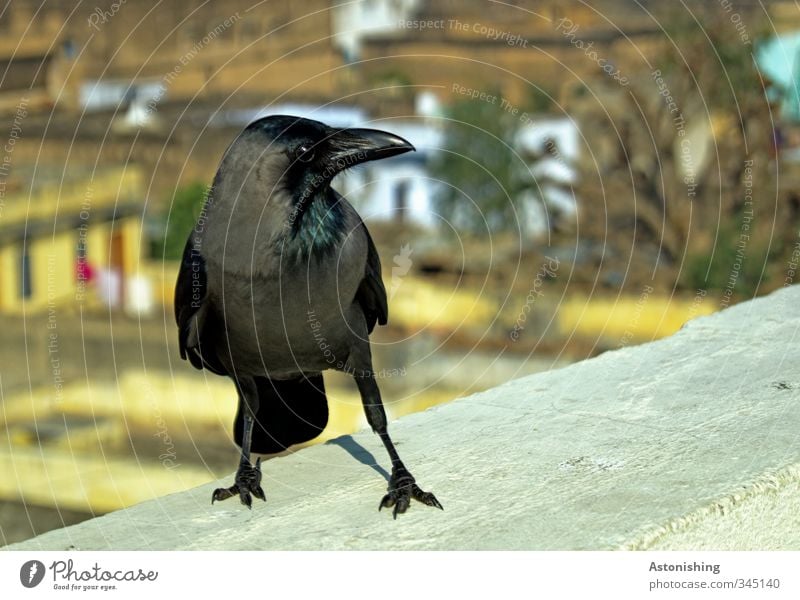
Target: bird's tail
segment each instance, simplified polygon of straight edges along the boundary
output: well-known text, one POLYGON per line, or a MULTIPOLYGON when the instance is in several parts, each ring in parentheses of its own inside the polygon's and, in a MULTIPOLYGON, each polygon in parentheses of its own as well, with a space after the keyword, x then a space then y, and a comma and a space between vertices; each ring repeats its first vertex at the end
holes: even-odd
MULTIPOLYGON (((271 454, 280 452, 292 445, 308 441, 318 436, 326 426, 328 419, 328 406, 322 374, 288 380, 274 380, 264 377, 255 377, 259 399, 259 407, 256 416, 251 445, 251 452, 262 454, 271 454)), ((244 427, 243 407, 240 399, 234 426, 234 440, 241 447, 244 427)))

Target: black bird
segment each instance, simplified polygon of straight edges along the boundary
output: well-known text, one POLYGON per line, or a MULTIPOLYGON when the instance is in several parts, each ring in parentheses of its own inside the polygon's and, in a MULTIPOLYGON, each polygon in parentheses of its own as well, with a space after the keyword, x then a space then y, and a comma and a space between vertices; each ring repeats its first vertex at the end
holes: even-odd
POLYGON ((228 146, 200 214, 186 245, 176 286, 175 309, 181 355, 197 368, 230 377, 237 387, 239 402, 233 435, 242 452, 233 487, 214 490, 211 503, 239 495, 241 502, 251 508, 251 494, 265 501, 261 480, 261 457, 253 465, 250 454, 273 454, 318 436, 328 421, 328 407, 321 371, 332 368, 354 376, 369 424, 380 437, 389 454, 393 468, 388 489, 378 508, 394 506, 393 515, 406 511, 412 498, 430 506, 442 507, 433 494, 421 490, 401 460, 387 431, 387 421, 371 358, 369 336, 376 323, 385 325, 389 314, 378 253, 365 226, 355 209, 329 185, 336 174, 355 165, 415 150, 409 142, 391 133, 369 129, 335 129, 317 121, 290 116, 268 116, 252 123, 228 146))

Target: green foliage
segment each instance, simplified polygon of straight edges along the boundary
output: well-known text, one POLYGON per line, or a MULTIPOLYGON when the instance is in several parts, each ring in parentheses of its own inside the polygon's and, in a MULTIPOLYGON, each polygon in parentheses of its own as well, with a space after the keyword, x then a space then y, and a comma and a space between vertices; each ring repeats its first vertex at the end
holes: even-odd
POLYGON ((558 106, 553 98, 555 98, 554 94, 551 90, 539 87, 540 88, 533 87, 530 91, 528 101, 528 113, 537 114, 550 112, 554 110, 558 110, 558 106))
POLYGON ((177 260, 181 258, 186 241, 200 213, 208 189, 202 182, 194 182, 176 190, 170 210, 168 222, 164 223, 164 236, 158 246, 158 257, 163 255, 163 259, 177 260))
POLYGON ((437 155, 431 166, 432 176, 443 183, 435 199, 437 210, 458 229, 481 233, 486 231, 517 230, 522 220, 520 201, 521 193, 526 190, 536 191, 535 182, 527 167, 514 149, 513 138, 521 123, 518 116, 513 116, 501 107, 501 94, 492 92, 487 95, 496 101, 478 99, 456 102, 449 110, 444 150, 437 155))
POLYGON ((373 74, 370 78, 370 82, 376 85, 387 86, 401 86, 406 87, 412 85, 412 80, 406 72, 398 69, 385 69, 373 74))
POLYGON ((735 223, 726 225, 720 229, 712 261, 710 252, 694 252, 688 254, 681 275, 681 283, 688 289, 728 290, 740 297, 752 297, 770 273, 762 273, 765 263, 769 264, 772 252, 768 252, 767 246, 753 238, 741 238, 741 228, 735 223))
MULTIPOLYGON (((698 86, 703 95, 703 103, 711 108, 734 109, 736 101, 740 103, 751 94, 760 99, 763 95, 760 78, 754 62, 753 45, 743 43, 728 14, 718 10, 717 6, 708 6, 694 15, 683 11, 665 26, 665 34, 681 52, 668 51, 661 55, 658 66, 669 77, 676 77, 688 82, 698 78, 698 86)), ((762 22, 753 15, 747 15, 749 36, 755 34, 756 39, 771 33, 764 30, 762 22)))

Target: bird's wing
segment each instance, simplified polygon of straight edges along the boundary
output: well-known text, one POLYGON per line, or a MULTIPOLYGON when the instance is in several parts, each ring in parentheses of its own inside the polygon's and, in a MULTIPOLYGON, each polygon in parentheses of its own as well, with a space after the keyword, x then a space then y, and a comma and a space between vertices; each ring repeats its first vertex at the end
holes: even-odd
POLYGON ((364 313, 369 334, 373 330, 376 322, 384 326, 388 320, 388 308, 386 292, 381 274, 381 265, 379 255, 372 239, 366 227, 362 224, 368 242, 368 251, 364 278, 361 282, 356 294, 355 300, 359 303, 364 313))
POLYGON ((224 367, 220 364, 212 348, 207 344, 203 347, 203 331, 209 316, 207 275, 205 261, 201 253, 193 247, 191 235, 185 247, 176 284, 174 305, 175 316, 179 331, 179 345, 181 358, 188 359, 195 368, 200 369, 205 368, 222 375, 226 374, 224 367))
MULTIPOLYGON (((271 454, 281 452, 292 445, 308 441, 318 436, 326 426, 328 419, 328 405, 322 374, 304 376, 289 380, 277 380, 264 377, 255 377, 259 402, 252 434, 251 451, 261 454, 271 454)), ((241 447, 244 429, 244 408, 240 399, 234 426, 234 441, 241 447)))

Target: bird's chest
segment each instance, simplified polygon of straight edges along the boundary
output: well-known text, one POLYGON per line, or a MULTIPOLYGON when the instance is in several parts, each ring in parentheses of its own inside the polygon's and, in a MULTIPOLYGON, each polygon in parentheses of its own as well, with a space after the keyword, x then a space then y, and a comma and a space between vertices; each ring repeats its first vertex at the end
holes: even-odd
POLYGON ((338 368, 336 363, 347 359, 353 325, 350 321, 354 316, 352 307, 355 294, 364 272, 363 260, 352 253, 348 244, 343 244, 337 253, 321 257, 308 256, 305 260, 287 252, 278 253, 270 260, 263 261, 247 269, 231 269, 213 261, 208 267, 209 273, 218 283, 213 303, 225 326, 228 355, 238 368, 254 372, 263 367, 274 374, 338 368))

